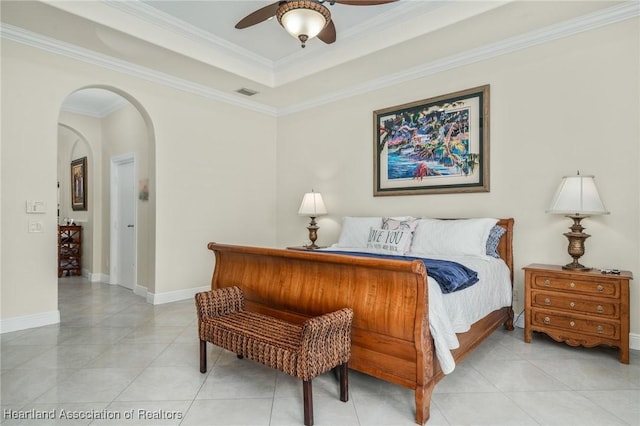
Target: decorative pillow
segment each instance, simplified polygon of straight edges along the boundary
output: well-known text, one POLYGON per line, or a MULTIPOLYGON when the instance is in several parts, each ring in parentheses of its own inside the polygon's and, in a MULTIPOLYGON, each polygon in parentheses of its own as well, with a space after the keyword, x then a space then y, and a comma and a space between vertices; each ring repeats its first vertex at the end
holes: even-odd
POLYGON ((475 255, 482 256, 486 255, 486 244, 492 227, 497 223, 497 219, 489 218, 480 218, 476 219, 443 220, 435 219, 420 219, 415 230, 410 252, 429 255, 475 255))
POLYGON ((366 248, 369 235, 370 228, 382 228, 382 217, 343 217, 342 228, 337 245, 338 247, 349 248, 366 248))
POLYGON ((499 254, 497 253, 497 249, 499 242, 501 238, 506 232, 506 230, 500 226, 496 225, 491 228, 489 236, 487 240, 486 247, 486 254, 496 258, 500 258, 499 254))
POLYGON ((410 246, 411 244, 411 231, 398 229, 393 230, 387 229, 375 228, 371 227, 369 233, 369 235, 366 248, 373 249, 379 252, 398 255, 404 255, 410 246))
POLYGON ((410 217, 382 217, 382 229, 386 229, 393 230, 398 229, 411 231, 411 232, 415 231, 418 222, 416 218, 410 217))

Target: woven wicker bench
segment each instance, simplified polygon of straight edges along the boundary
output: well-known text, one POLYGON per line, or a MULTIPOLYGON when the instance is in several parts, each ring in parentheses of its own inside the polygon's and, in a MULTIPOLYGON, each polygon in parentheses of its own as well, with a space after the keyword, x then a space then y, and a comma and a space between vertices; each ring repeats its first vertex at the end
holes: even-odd
POLYGON ((206 344, 208 342, 233 352, 240 358, 247 358, 295 377, 303 380, 304 425, 313 425, 312 379, 339 366, 340 386, 340 400, 344 402, 348 401, 348 361, 350 357, 352 310, 347 308, 308 319, 303 324, 295 324, 258 313, 245 310, 245 300, 241 289, 237 287, 226 287, 215 290, 196 294, 195 298, 199 323, 200 353, 200 372, 205 373, 207 369, 206 344))

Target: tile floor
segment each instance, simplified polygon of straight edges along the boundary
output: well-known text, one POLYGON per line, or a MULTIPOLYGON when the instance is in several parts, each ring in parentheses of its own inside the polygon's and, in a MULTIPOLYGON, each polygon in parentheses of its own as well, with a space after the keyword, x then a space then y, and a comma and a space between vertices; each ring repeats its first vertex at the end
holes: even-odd
MULTIPOLYGON (((191 300, 156 306, 150 305, 127 289, 72 277, 59 279, 61 324, 1 334, 1 422, 7 425, 111 425, 132 424, 167 425, 302 425, 301 385, 297 380, 209 345, 209 371, 205 374, 199 374, 195 308, 191 300), (9 418, 19 413, 55 417, 42 420, 9 418)), ((618 364, 617 351, 607 348, 572 348, 536 334, 531 344, 523 344, 522 329, 509 332, 499 329, 434 388, 429 425, 640 425, 640 351, 631 351, 631 365, 618 364)), ((352 371, 350 375, 350 400, 346 403, 339 402, 337 385, 331 373, 314 380, 315 425, 413 425, 413 394, 410 390, 352 371)))

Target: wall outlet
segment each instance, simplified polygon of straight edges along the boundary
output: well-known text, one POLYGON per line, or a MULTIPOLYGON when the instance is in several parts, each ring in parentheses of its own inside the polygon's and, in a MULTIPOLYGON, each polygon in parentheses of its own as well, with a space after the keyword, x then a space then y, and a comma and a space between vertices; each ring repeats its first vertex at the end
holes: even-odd
POLYGON ((520 301, 520 297, 519 292, 517 289, 514 289, 513 292, 513 297, 514 301, 520 301))
POLYGON ((28 232, 31 233, 42 233, 43 231, 43 222, 39 221, 29 221, 28 228, 28 232))

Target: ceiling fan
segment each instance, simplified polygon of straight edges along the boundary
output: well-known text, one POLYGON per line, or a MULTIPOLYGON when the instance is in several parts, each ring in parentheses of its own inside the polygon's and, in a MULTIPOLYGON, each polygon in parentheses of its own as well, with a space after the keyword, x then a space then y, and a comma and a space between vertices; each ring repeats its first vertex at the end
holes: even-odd
POLYGON ((348 5, 361 6, 379 5, 394 2, 399 0, 281 0, 259 9, 246 16, 235 25, 235 29, 243 29, 260 23, 275 16, 284 29, 294 37, 300 40, 303 49, 307 40, 317 36, 323 42, 329 44, 336 41, 336 30, 329 10, 324 3, 332 5, 336 3, 348 5))

